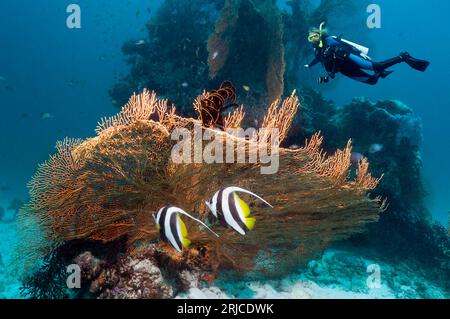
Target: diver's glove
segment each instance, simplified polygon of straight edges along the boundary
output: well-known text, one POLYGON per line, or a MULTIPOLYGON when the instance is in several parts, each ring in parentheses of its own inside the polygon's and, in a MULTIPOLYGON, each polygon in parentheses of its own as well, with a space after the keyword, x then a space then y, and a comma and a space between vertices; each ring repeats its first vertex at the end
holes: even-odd
POLYGON ((327 76, 323 76, 325 77, 320 77, 318 78, 318 82, 319 84, 328 83, 329 81, 329 77, 327 76))

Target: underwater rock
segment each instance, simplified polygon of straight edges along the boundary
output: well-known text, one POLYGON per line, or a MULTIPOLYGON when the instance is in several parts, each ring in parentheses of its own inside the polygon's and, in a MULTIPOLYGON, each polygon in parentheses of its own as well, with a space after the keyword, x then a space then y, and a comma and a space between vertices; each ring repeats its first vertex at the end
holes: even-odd
POLYGON ((372 174, 383 177, 374 193, 389 198, 390 211, 414 213, 423 218, 429 219, 429 215, 424 204, 425 191, 422 180, 421 171, 422 164, 419 149, 422 138, 421 122, 409 107, 398 101, 381 101, 373 103, 364 98, 356 98, 349 104, 338 108, 333 102, 327 101, 318 93, 310 89, 303 89, 301 93, 303 100, 303 108, 294 120, 293 129, 287 139, 287 143, 296 144, 310 136, 313 132, 320 131, 325 138, 324 147, 327 152, 333 152, 344 145, 350 137, 353 143, 353 151, 365 157, 370 161, 372 174), (378 144, 383 147, 380 152, 371 152, 371 146, 378 144))
POLYGON ((398 127, 396 138, 396 142, 398 146, 404 143, 408 144, 415 148, 419 148, 422 142, 423 137, 422 134, 422 124, 421 120, 417 117, 413 117, 409 115, 396 115, 394 119, 398 127))
POLYGON ((356 1, 352 0, 313 1, 309 0, 305 1, 295 0, 286 2, 291 10, 284 10, 272 0, 217 0, 213 1, 191 0, 168 0, 163 2, 147 24, 148 36, 143 39, 127 41, 121 49, 130 67, 129 75, 121 76, 109 92, 116 106, 124 105, 132 92, 139 92, 145 87, 153 89, 177 106, 181 115, 192 116, 191 99, 205 88, 217 87, 224 80, 232 80, 238 89, 239 103, 253 106, 246 109, 249 122, 255 120, 260 121, 261 110, 268 104, 281 97, 287 92, 300 88, 305 82, 305 74, 298 69, 312 54, 312 48, 307 39, 309 28, 334 17, 340 17, 342 12, 346 12, 345 22, 354 13, 350 9, 356 1))
POLYGON ((354 246, 370 248, 377 255, 383 256, 392 262, 402 262, 406 260, 419 269, 423 270, 424 275, 446 289, 450 288, 450 269, 448 265, 450 246, 450 240, 442 227, 430 224, 430 214, 425 207, 426 192, 422 179, 420 149, 422 138, 421 121, 408 106, 399 101, 381 101, 374 103, 364 98, 355 98, 349 105, 337 106, 332 102, 325 100, 322 95, 311 89, 305 89, 300 92, 303 98, 302 109, 294 120, 291 132, 287 139, 287 143, 296 144, 310 136, 316 131, 321 131, 324 137, 324 148, 326 152, 331 152, 345 144, 349 137, 353 142, 354 157, 365 157, 371 162, 370 173, 384 176, 372 194, 388 198, 389 205, 386 212, 382 214, 378 223, 370 225, 368 234, 354 236, 347 244, 354 246), (373 144, 383 146, 376 152, 371 151, 373 144))
POLYGON ((75 258, 75 263, 79 265, 81 269, 82 273, 82 278, 89 280, 98 277, 98 276, 104 267, 105 262, 99 259, 92 255, 91 251, 86 251, 75 258))
POLYGON ((200 276, 197 272, 186 270, 182 270, 179 276, 179 278, 180 290, 184 291, 189 289, 198 287, 199 285, 200 280, 200 276))
POLYGON ((119 299, 143 299, 156 298, 160 299, 173 297, 173 289, 165 281, 159 268, 149 259, 141 259, 128 256, 120 259, 114 271, 109 270, 105 270, 100 274, 100 278, 92 283, 91 287, 91 291, 96 291, 101 290, 100 294, 98 298, 119 299), (102 289, 102 284, 106 284, 106 289, 102 289))
POLYGON ((82 278, 83 284, 94 298, 125 299, 172 298, 176 293, 199 287, 203 278, 207 272, 198 267, 194 264, 188 262, 181 265, 171 262, 170 257, 166 255, 165 251, 155 244, 148 244, 140 247, 134 252, 128 255, 119 253, 114 260, 106 263, 105 256, 93 256, 91 252, 85 252, 77 256, 74 260, 82 269, 82 278))
POLYGON ((118 79, 118 83, 111 88, 110 95, 119 108, 126 103, 130 95, 147 87, 154 89, 177 105, 184 115, 192 115, 190 104, 193 96, 197 95, 208 81, 207 51, 206 42, 223 3, 221 0, 208 1, 200 0, 167 0, 162 3, 146 25, 148 35, 144 39, 128 41, 123 45, 122 50, 130 67, 130 73, 118 79), (181 86, 185 82, 189 83, 188 87, 181 86), (180 85, 173 85, 176 81, 180 85))
MULTIPOLYGON (((224 7, 212 33, 208 40, 208 48, 209 56, 208 60, 209 70, 209 76, 213 79, 217 77, 221 79, 233 79, 238 87, 247 86, 252 87, 252 92, 247 94, 255 94, 254 90, 258 90, 262 97, 260 103, 271 103, 282 96, 284 89, 284 73, 285 69, 282 16, 276 4, 271 0, 226 0, 224 7)), ((248 104, 246 99, 243 103, 248 104)))

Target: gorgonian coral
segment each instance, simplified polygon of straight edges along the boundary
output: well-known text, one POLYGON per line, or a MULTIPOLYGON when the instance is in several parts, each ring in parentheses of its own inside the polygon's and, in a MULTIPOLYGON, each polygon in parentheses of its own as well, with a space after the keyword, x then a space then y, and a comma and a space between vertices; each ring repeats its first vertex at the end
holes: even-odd
POLYGON ((270 103, 281 97, 284 91, 284 80, 285 64, 283 38, 283 26, 282 15, 273 0, 258 0, 254 1, 244 0, 226 0, 220 16, 215 25, 215 29, 208 39, 208 55, 209 76, 213 79, 217 77, 231 77, 239 80, 239 84, 261 89, 266 94, 266 100, 270 103))
MULTIPOLYGON (((154 92, 145 91, 141 94, 134 95, 118 114, 99 123, 96 136, 85 140, 67 139, 57 143, 57 153, 39 167, 30 184, 30 201, 20 213, 21 233, 28 238, 20 253, 24 256, 46 255, 65 242, 76 240, 96 241, 108 243, 125 237, 129 254, 137 250, 142 242, 159 242, 159 237, 152 214, 167 203, 180 207, 206 221, 208 213, 204 202, 220 188, 233 185, 256 191, 273 205, 273 210, 250 201, 254 216, 257 220, 255 230, 244 236, 217 225, 211 225, 221 236, 217 238, 199 228, 197 224, 186 220, 192 245, 180 255, 164 243, 160 243, 172 263, 197 262, 196 258, 202 250, 203 264, 208 264, 214 272, 220 269, 265 270, 269 273, 281 271, 286 266, 303 262, 321 251, 334 240, 342 239, 361 231, 366 223, 376 221, 383 206, 379 199, 370 199, 366 194, 377 185, 378 180, 369 174, 366 160, 360 161, 355 180, 347 179, 350 166, 351 143, 330 157, 321 151, 322 138, 317 133, 301 148, 296 150, 280 148, 278 152, 279 169, 275 174, 261 174, 262 162, 179 162, 174 160, 173 149, 177 142, 171 136, 175 129, 183 128, 189 132, 200 131, 212 135, 219 144, 231 146, 236 156, 244 152, 250 156, 256 155, 261 145, 274 138, 266 129, 278 129, 277 145, 284 139, 299 105, 295 92, 283 101, 277 100, 270 105, 262 127, 251 138, 244 138, 224 131, 200 126, 202 121, 178 116, 174 107, 169 107, 167 100, 159 100, 154 92)), ((239 127, 244 113, 241 108, 227 117, 230 127, 239 127)), ((199 150, 194 146, 186 148, 194 157, 199 150)), ((208 145, 202 144, 200 154, 208 153, 208 145)))

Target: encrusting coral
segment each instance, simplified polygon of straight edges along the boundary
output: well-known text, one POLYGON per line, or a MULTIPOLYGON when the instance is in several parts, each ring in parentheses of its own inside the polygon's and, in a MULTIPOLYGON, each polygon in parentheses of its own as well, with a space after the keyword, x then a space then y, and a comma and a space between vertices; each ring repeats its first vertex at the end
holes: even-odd
MULTIPOLYGON (((252 215, 257 220, 255 230, 243 236, 215 224, 210 226, 221 235, 217 238, 185 219, 192 245, 180 254, 162 241, 159 245, 166 255, 164 265, 177 264, 190 268, 200 264, 202 269, 208 269, 212 279, 218 270, 228 269, 245 271, 260 270, 266 273, 281 273, 290 266, 305 262, 319 253, 332 242, 362 231, 365 224, 376 221, 384 205, 379 198, 370 199, 367 194, 379 182, 368 173, 366 161, 360 161, 355 180, 348 180, 350 163, 351 143, 330 157, 321 151, 322 138, 316 133, 303 148, 294 149, 279 148, 278 153, 279 169, 275 174, 261 174, 262 163, 174 162, 173 149, 178 142, 170 137, 176 129, 183 128, 192 133, 200 128, 200 132, 210 134, 224 145, 232 144, 236 155, 245 150, 250 156, 269 140, 274 139, 265 133, 265 128, 276 128, 280 132, 276 145, 284 139, 299 105, 295 92, 283 101, 277 100, 270 106, 262 128, 253 137, 245 138, 212 128, 202 127, 200 120, 176 116, 175 107, 169 107, 167 100, 159 100, 154 92, 144 91, 140 95, 134 95, 116 116, 103 119, 96 128, 97 136, 86 140, 68 139, 57 143, 57 153, 39 167, 29 186, 31 200, 19 214, 22 235, 30 239, 25 242, 28 258, 46 255, 64 243, 75 240, 97 241, 107 243, 126 238, 128 254, 138 254, 143 244, 158 243, 159 234, 152 216, 162 206, 169 204, 180 207, 206 222, 209 213, 204 203, 220 188, 232 185, 255 191, 273 205, 272 209, 250 200, 252 215), (37 229, 41 232, 41 240, 36 241, 37 229)), ((227 117, 231 127, 239 127, 244 111, 240 108, 227 117)), ((192 156, 196 155, 195 138, 190 140, 192 156)), ((208 145, 202 145, 200 155, 209 152, 208 145)), ((269 151, 276 152, 273 146, 269 151)))

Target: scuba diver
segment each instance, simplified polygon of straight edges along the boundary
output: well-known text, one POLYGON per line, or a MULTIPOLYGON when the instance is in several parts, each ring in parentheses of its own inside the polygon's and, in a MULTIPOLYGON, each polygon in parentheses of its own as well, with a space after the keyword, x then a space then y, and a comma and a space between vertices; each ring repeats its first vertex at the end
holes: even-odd
POLYGON ((328 75, 318 79, 318 83, 327 83, 330 79, 334 79, 336 74, 340 73, 357 81, 372 85, 376 84, 380 77, 385 78, 394 71, 386 70, 394 65, 404 62, 414 69, 424 72, 431 62, 412 58, 409 53, 405 52, 393 58, 380 62, 374 62, 368 55, 370 49, 335 36, 329 36, 327 31, 324 28, 325 22, 321 22, 319 29, 315 28, 310 30, 308 40, 314 47, 315 57, 313 61, 304 66, 308 68, 313 66, 318 63, 322 63, 328 75), (365 71, 372 71, 370 73, 365 71))

